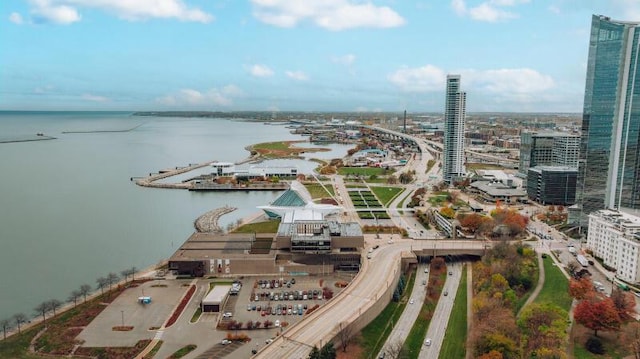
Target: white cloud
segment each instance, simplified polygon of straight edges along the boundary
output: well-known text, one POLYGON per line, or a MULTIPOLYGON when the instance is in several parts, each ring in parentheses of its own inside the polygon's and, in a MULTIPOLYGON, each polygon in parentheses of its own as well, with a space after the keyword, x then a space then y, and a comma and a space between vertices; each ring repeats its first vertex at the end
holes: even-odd
POLYGON ((133 1, 129 0, 28 0, 31 4, 31 12, 36 20, 42 22, 50 22, 63 24, 67 24, 75 22, 81 19, 78 9, 83 8, 96 9, 114 14, 120 18, 131 21, 136 21, 154 18, 173 18, 184 21, 207 23, 214 20, 213 16, 199 9, 189 7, 181 0, 137 0, 133 1))
POLYGON ((347 55, 339 56, 333 56, 331 59, 332 62, 337 63, 343 65, 350 66, 355 62, 356 58, 356 56, 352 54, 345 54, 347 55))
POLYGON ((80 21, 81 17, 76 8, 54 0, 31 0, 31 13, 36 22, 49 22, 59 24, 69 24, 80 21))
POLYGON ((308 80, 308 77, 304 72, 300 71, 286 71, 285 73, 289 78, 300 81, 304 81, 308 80))
MULTIPOLYGON (((548 91, 555 88, 555 81, 550 76, 542 74, 532 69, 523 68, 503 69, 479 70, 469 69, 449 72, 461 74, 462 89, 468 93, 470 98, 491 98, 494 103, 531 103, 547 95, 548 91)), ((445 85, 446 71, 431 65, 426 65, 418 68, 401 68, 388 76, 388 80, 404 92, 424 93, 429 92, 438 92, 444 95, 446 84, 445 85)))
POLYGON ((274 75, 274 71, 272 69, 265 65, 259 64, 255 64, 251 66, 250 66, 248 70, 252 76, 259 77, 269 77, 274 75))
POLYGON ((444 91, 446 73, 441 69, 431 65, 427 65, 419 68, 402 68, 387 76, 389 81, 398 87, 403 91, 408 92, 424 92, 441 90, 444 91))
POLYGON ((529 0, 490 0, 482 2, 475 6, 467 6, 466 0, 451 0, 451 7, 458 16, 468 16, 473 19, 478 21, 495 22, 517 18, 520 16, 516 13, 504 10, 505 7, 512 7, 529 2, 529 0))
POLYGON ((234 85, 228 85, 221 89, 213 88, 205 92, 192 89, 182 89, 175 93, 160 97, 156 99, 157 103, 167 106, 229 106, 233 104, 234 97, 235 98, 243 95, 242 90, 238 87, 234 85))
POLYGON ((320 27, 334 31, 363 27, 372 28, 388 28, 401 26, 406 23, 405 19, 388 6, 376 6, 370 3, 362 3, 349 0, 307 0, 303 1, 293 0, 250 0, 253 4, 253 14, 258 20, 271 25, 288 28, 293 27, 303 21, 310 21, 320 27))
POLYGON ((19 13, 13 12, 12 12, 9 17, 9 21, 10 21, 15 24, 20 25, 24 23, 24 21, 22 17, 19 13))
POLYGON ((97 102, 106 102, 110 101, 110 99, 106 97, 87 93, 81 96, 82 99, 86 101, 97 102))

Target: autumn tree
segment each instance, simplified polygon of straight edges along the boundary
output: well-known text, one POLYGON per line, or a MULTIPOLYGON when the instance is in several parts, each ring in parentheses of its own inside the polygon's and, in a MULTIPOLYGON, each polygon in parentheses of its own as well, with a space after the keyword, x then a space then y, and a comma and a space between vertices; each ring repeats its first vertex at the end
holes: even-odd
POLYGON ((482 355, 477 358, 479 359, 502 359, 504 358, 501 352, 500 352, 496 350, 493 350, 489 352, 482 355))
POLYGON ((568 313, 556 305, 549 303, 533 304, 526 307, 522 312, 518 321, 518 325, 522 329, 526 339, 524 347, 525 353, 525 357, 534 357, 563 358, 564 346, 566 332, 568 313))
POLYGON ((577 322, 594 331, 594 335, 597 337, 598 331, 615 331, 620 330, 621 320, 617 310, 611 298, 597 299, 594 298, 582 300, 576 307, 574 311, 574 317, 577 322))
POLYGON ((635 308, 635 299, 631 293, 617 289, 612 291, 611 297, 610 297, 615 307, 622 322, 628 322, 634 319, 636 313, 635 308))
POLYGON ((446 218, 451 219, 453 219, 455 215, 455 211, 450 207, 442 207, 439 212, 440 212, 440 214, 446 218))
POLYGON ((569 294, 572 298, 576 299, 581 300, 592 297, 595 293, 591 279, 587 277, 583 277, 579 279, 571 279, 569 283, 569 294))
POLYGON ((339 324, 340 330, 338 336, 340 340, 340 345, 342 348, 343 352, 346 352, 350 342, 352 339, 354 335, 353 328, 349 326, 347 322, 342 322, 339 324))
POLYGON ((457 219, 459 220, 462 227, 466 228, 473 233, 476 233, 482 224, 484 216, 480 215, 476 213, 472 213, 470 214, 462 215, 458 215, 457 219))

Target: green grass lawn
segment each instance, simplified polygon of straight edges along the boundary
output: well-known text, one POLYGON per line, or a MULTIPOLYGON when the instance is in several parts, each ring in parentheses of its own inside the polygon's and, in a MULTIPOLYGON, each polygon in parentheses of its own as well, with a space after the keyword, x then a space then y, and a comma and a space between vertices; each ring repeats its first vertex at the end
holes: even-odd
POLYGON ((257 150, 264 149, 269 150, 286 151, 288 150, 290 146, 288 142, 284 141, 276 141, 278 142, 273 142, 261 143, 253 145, 253 149, 257 150))
POLYGON ((280 223, 280 220, 270 220, 270 221, 254 223, 245 224, 237 228, 232 232, 236 233, 276 233, 278 227, 280 223))
POLYGON ((326 184, 324 189, 320 184, 314 183, 316 184, 305 184, 305 186, 310 193, 312 198, 315 199, 329 197, 329 195, 325 189, 326 188, 332 196, 333 194, 334 196, 334 189, 332 185, 330 184, 326 184))
POLYGON ((463 268, 462 276, 452 311, 450 316, 445 335, 443 344, 438 358, 447 359, 464 359, 466 354, 467 322, 467 269, 463 268))
POLYGON ((547 302, 552 302, 568 312, 571 306, 572 300, 568 293, 568 280, 554 263, 551 257, 547 256, 548 257, 543 259, 545 274, 545 281, 542 289, 535 300, 536 303, 547 302))
POLYGON ((364 350, 361 357, 362 359, 373 358, 382 348, 392 330, 391 323, 397 323, 405 308, 409 297, 413 289, 415 282, 415 272, 413 272, 409 278, 404 292, 400 301, 398 303, 391 301, 380 314, 361 331, 359 339, 359 344, 364 350))
POLYGON ((41 328, 41 326, 37 326, 21 334, 14 335, 4 340, 0 341, 0 358, 30 359, 37 359, 42 357, 28 354, 28 347, 31 340, 41 328))
POLYGON ((499 165, 487 163, 465 163, 465 167, 468 171, 475 170, 497 170, 505 168, 499 165))
POLYGON ((372 175, 381 176, 386 172, 383 168, 371 167, 339 167, 338 170, 338 174, 345 176, 348 175, 359 175, 363 176, 368 177, 372 175))
POLYGON ((394 187, 371 187, 371 189, 383 205, 386 208, 390 202, 400 193, 404 190, 402 188, 394 187))

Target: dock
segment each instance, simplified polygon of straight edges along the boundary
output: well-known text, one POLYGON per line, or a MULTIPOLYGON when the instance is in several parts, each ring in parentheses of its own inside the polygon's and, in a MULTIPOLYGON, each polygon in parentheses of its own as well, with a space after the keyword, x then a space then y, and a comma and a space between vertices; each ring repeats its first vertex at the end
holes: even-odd
POLYGON ((210 165, 211 161, 199 164, 189 164, 189 166, 183 167, 177 167, 174 169, 165 169, 156 174, 151 173, 146 177, 131 177, 132 182, 134 180, 137 185, 144 187, 175 189, 190 189, 193 185, 190 183, 157 183, 158 180, 188 172, 200 168, 210 165))
POLYGON ((195 183, 188 188, 191 191, 277 191, 286 190, 289 188, 289 184, 285 182, 272 183, 268 182, 251 183, 241 184, 232 184, 228 183, 224 184, 219 184, 215 182, 208 182, 195 183))
POLYGON ((202 215, 195 220, 194 225, 197 232, 216 233, 223 233, 223 230, 219 226, 218 221, 220 217, 228 213, 235 211, 238 208, 229 206, 225 206, 208 212, 202 215))

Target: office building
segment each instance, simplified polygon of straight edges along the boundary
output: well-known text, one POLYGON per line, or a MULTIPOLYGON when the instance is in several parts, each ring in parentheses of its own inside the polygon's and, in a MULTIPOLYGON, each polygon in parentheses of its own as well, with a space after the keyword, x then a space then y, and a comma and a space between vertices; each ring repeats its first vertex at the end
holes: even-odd
POLYGON ((579 153, 580 137, 575 135, 558 132, 523 132, 521 135, 519 171, 521 175, 526 176, 528 172, 529 168, 539 166, 550 166, 577 167, 579 153))
POLYGON ((575 200, 577 173, 577 168, 573 167, 547 166, 538 166, 529 168, 527 176, 527 196, 532 200, 545 205, 549 204, 556 205, 573 205, 575 200))
POLYGON ((466 110, 466 93, 460 90, 460 75, 448 75, 447 78, 445 111, 444 118, 444 141, 443 152, 443 178, 445 182, 452 184, 460 178, 465 176, 464 157, 464 134, 466 110))
POLYGON ((586 78, 578 177, 577 201, 580 212, 580 223, 583 228, 587 225, 588 214, 601 209, 640 208, 640 190, 638 182, 640 167, 640 106, 633 103, 640 89, 639 40, 640 32, 639 23, 616 21, 604 16, 593 15, 592 20, 586 78))
POLYGON ((602 259, 604 264, 613 268, 616 270, 616 277, 629 283, 636 283, 640 281, 639 265, 640 253, 640 217, 619 211, 615 210, 599 210, 591 213, 588 217, 588 226, 587 247, 592 251, 594 256, 602 259))

